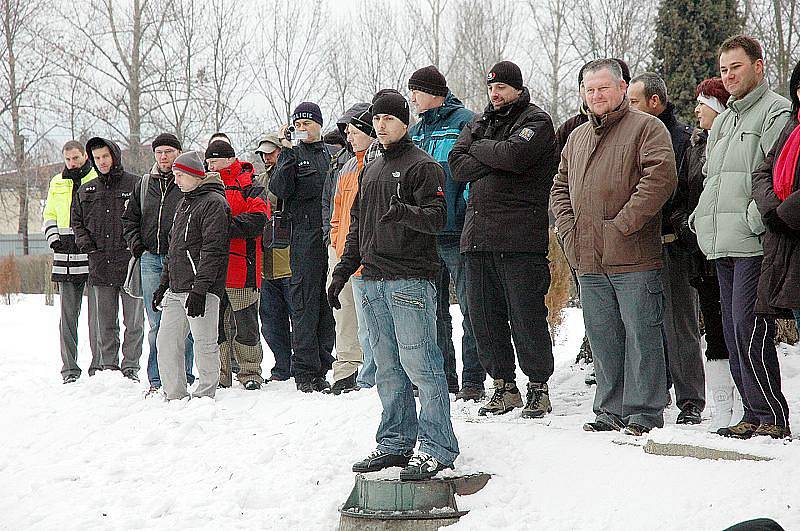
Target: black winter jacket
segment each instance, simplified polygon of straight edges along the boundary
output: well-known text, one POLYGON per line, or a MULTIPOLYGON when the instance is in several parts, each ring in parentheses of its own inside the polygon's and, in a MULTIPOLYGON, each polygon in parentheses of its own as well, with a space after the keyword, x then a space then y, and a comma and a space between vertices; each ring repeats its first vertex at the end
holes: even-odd
POLYGON ((176 293, 194 292, 200 294, 213 293, 221 299, 225 290, 230 240, 231 211, 226 198, 224 185, 218 173, 209 173, 203 183, 197 188, 185 194, 177 209, 173 225, 168 237, 168 256, 161 279, 161 284, 169 286, 170 290, 176 293))
POLYGON ((135 249, 138 245, 142 245, 151 253, 159 255, 167 254, 168 247, 168 237, 178 204, 184 196, 175 183, 172 171, 166 174, 161 173, 155 164, 149 175, 144 202, 141 198, 141 185, 143 176, 136 185, 123 217, 124 233, 130 249, 135 249))
POLYGON ((689 145, 686 149, 683 158, 683 162, 678 171, 678 182, 676 190, 671 201, 671 210, 669 220, 672 230, 683 244, 692 254, 689 274, 691 283, 697 287, 702 282, 716 282, 716 269, 713 261, 707 260, 698 245, 696 236, 689 227, 688 218, 697 206, 703 189, 704 176, 702 170, 706 160, 705 152, 709 132, 697 128, 691 136, 689 145))
POLYGON ((323 142, 308 144, 302 143, 291 148, 285 148, 281 151, 275 168, 270 177, 269 190, 284 201, 284 211, 288 211, 292 217, 293 235, 300 231, 317 231, 322 243, 322 195, 324 182, 330 169, 331 157, 328 149, 323 142))
MULTIPOLYGON (((668 102, 665 109, 658 117, 667 128, 670 134, 676 163, 676 169, 680 172, 685 160, 687 148, 691 145, 692 128, 678 120, 674 113, 674 106, 672 102, 668 102)), ((662 234, 673 234, 673 229, 671 219, 674 208, 674 196, 665 203, 662 212, 662 234)))
POLYGON ((461 251, 520 252, 547 253, 549 240, 548 229, 548 208, 549 194, 558 165, 558 147, 551 118, 545 111, 530 102, 530 96, 527 87, 517 101, 496 110, 489 104, 484 113, 464 128, 448 158, 454 181, 470 181, 465 225, 461 239, 461 251))
POLYGON ((91 157, 92 163, 99 177, 82 185, 78 192, 77 201, 72 201, 71 222, 80 251, 89 255, 89 272, 88 281, 90 285, 121 287, 124 283, 131 254, 124 237, 122 217, 138 180, 137 176, 124 171, 121 162, 121 150, 113 141, 98 138, 90 140, 87 146, 87 152, 99 145, 106 145, 111 151, 114 162, 109 174, 101 174, 91 157))
POLYGON ((381 148, 382 155, 363 168, 359 184, 359 190, 351 209, 351 224, 341 260, 332 274, 345 280, 363 264, 362 277, 368 279, 434 279, 439 269, 440 261, 436 246, 436 235, 446 223, 446 208, 443 188, 445 180, 444 170, 429 154, 414 146, 410 138, 406 137, 387 148, 381 148), (399 192, 400 200, 406 204, 406 212, 399 221, 380 223, 380 219, 389 209, 391 197, 399 192))
POLYGON ((556 131, 556 135, 559 153, 563 150, 570 134, 579 126, 585 123, 589 120, 588 115, 588 108, 583 104, 582 104, 577 114, 567 119, 556 131))

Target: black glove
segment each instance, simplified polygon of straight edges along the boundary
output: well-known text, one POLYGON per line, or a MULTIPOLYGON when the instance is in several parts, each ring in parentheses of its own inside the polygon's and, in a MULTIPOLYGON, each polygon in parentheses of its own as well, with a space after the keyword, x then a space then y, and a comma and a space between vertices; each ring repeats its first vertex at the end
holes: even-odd
POLYGON ((160 284, 156 290, 153 294, 152 308, 154 312, 159 312, 165 294, 168 288, 168 286, 164 284, 160 284))
POLYGON ((205 312, 206 294, 201 294, 191 291, 188 296, 185 307, 186 307, 188 317, 193 318, 204 316, 205 312))
POLYGON ((678 234, 679 240, 685 244, 689 249, 694 249, 698 246, 696 234, 689 228, 688 222, 684 222, 680 227, 678 234))
POLYGON ((332 276, 331 284, 328 289, 327 295, 327 299, 330 307, 337 310, 341 309, 341 304, 338 297, 341 292, 346 284, 346 280, 342 280, 341 277, 332 276))
POLYGON ((144 245, 140 243, 136 243, 131 249, 131 254, 136 258, 140 258, 143 254, 146 249, 144 245))
POLYGON ((778 214, 776 209, 774 209, 763 215, 763 222, 771 232, 778 234, 787 234, 792 232, 792 230, 778 214))
POLYGON ((65 250, 65 246, 61 240, 57 239, 55 240, 49 244, 50 248, 56 253, 61 253, 65 250))
POLYGON ((396 222, 401 220, 406 211, 406 206, 397 195, 393 195, 390 200, 389 209, 379 220, 379 223, 396 222))

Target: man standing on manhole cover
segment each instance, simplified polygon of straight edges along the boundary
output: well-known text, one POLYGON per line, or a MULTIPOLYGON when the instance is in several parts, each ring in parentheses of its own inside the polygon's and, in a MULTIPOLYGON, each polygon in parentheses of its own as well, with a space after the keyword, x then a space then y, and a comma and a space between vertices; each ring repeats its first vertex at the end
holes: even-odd
POLYGON ((343 254, 333 273, 327 297, 332 308, 340 308, 338 297, 349 277, 363 264, 364 293, 363 302, 370 342, 377 367, 376 385, 383 407, 381 422, 376 436, 377 448, 369 456, 353 465, 353 472, 370 472, 401 465, 400 480, 424 480, 451 466, 460 451, 451 423, 448 390, 443 368, 443 356, 436 342, 436 295, 433 283, 440 265, 435 238, 445 223, 444 170, 426 152, 414 146, 408 134, 409 106, 399 93, 386 93, 377 98, 372 105, 373 123, 382 155, 365 167, 359 184, 359 191, 351 209, 351 223, 343 254), (412 383, 419 388, 420 412, 417 418, 412 383), (418 451, 414 452, 417 440, 421 443, 418 451))

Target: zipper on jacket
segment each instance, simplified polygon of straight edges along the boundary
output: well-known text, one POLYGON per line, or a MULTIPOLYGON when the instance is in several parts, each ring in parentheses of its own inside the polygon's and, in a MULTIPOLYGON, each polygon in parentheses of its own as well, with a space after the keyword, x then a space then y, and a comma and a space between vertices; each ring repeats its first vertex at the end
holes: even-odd
POLYGON ((194 274, 196 277, 197 271, 196 266, 194 261, 188 249, 187 248, 186 253, 188 258, 194 274))
POLYGON ((185 230, 185 234, 184 241, 187 242, 188 242, 188 231, 191 219, 191 213, 189 213, 185 230))
POLYGON ((166 188, 164 187, 163 182, 159 181, 159 184, 161 192, 161 199, 159 207, 157 226, 157 234, 156 232, 157 240, 157 251, 160 255, 161 253, 160 235, 162 212, 165 199, 166 192, 166 188))

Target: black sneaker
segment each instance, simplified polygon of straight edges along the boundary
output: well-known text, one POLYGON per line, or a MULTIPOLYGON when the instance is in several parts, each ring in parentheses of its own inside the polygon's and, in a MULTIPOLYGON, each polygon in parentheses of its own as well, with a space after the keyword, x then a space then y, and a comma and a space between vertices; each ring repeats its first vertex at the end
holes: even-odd
POLYGON ((69 375, 65 377, 64 376, 62 384, 66 384, 73 383, 77 381, 79 377, 76 375, 69 375))
POLYGON ((635 423, 631 423, 625 428, 624 433, 627 435, 638 437, 643 435, 649 432, 651 428, 646 427, 635 423))
POLYGON ((677 418, 676 424, 700 424, 702 421, 701 414, 701 410, 696 406, 692 404, 687 404, 680 412, 677 418))
POLYGON ((122 371, 122 375, 126 378, 138 383, 140 380, 138 376, 137 371, 134 369, 126 369, 122 371))
POLYGON ((547 414, 552 412, 552 410, 547 383, 543 383, 529 382, 527 388, 526 402, 521 414, 521 418, 539 418, 543 417, 547 414))
POLYGON ((485 390, 483 387, 469 386, 465 386, 456 394, 455 401, 462 400, 466 402, 471 400, 477 402, 485 398, 485 390))
POLYGON ((356 391, 360 389, 356 382, 357 373, 354 373, 349 376, 336 381, 330 389, 324 389, 322 393, 338 395, 343 393, 347 393, 352 391, 356 391))
POLYGON ((330 383, 323 377, 317 377, 312 379, 313 390, 319 392, 323 392, 331 387, 330 383))
POLYGON ((257 390, 261 389, 261 383, 256 380, 249 380, 244 383, 244 388, 247 390, 257 390))
POLYGON ((424 452, 419 452, 414 454, 405 467, 400 472, 400 481, 420 481, 429 479, 433 477, 439 472, 446 469, 452 469, 454 465, 446 465, 438 462, 435 458, 424 452))
POLYGON ((315 391, 314 384, 310 381, 306 382, 296 382, 296 387, 298 391, 305 393, 312 393, 315 391))
POLYGON ((362 473, 378 471, 386 468, 399 466, 406 467, 413 454, 412 450, 402 455, 392 454, 379 449, 376 449, 364 459, 352 465, 352 472, 362 473))
POLYGON ((595 420, 597 421, 585 423, 583 426, 583 430, 589 432, 597 432, 620 431, 622 426, 618 426, 599 420, 595 420))

